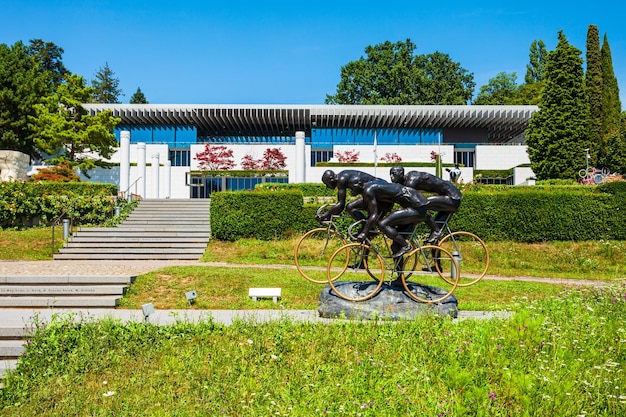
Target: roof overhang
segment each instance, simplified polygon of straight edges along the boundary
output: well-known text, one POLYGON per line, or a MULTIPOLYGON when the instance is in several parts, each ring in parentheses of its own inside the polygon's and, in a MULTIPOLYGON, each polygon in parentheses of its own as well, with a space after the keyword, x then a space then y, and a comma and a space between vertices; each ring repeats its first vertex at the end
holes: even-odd
POLYGON ((218 136, 293 136, 296 131, 305 131, 308 135, 313 128, 356 128, 377 129, 422 128, 443 129, 450 128, 473 129, 486 129, 489 142, 506 142, 524 132, 533 113, 538 111, 538 107, 533 105, 511 106, 485 106, 469 105, 447 106, 430 105, 422 106, 316 105, 172 105, 150 104, 85 104, 84 106, 92 115, 107 110, 112 111, 113 115, 122 119, 122 125, 191 125, 197 128, 199 136, 205 137, 218 136))

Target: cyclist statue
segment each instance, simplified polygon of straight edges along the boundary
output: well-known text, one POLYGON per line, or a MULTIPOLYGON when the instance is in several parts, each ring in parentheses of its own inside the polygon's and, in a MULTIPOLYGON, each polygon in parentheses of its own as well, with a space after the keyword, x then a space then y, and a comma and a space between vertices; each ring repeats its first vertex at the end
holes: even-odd
MULTIPOLYGON (((367 204, 363 202, 363 198, 359 198, 351 202, 346 205, 347 190, 349 182, 356 179, 364 183, 373 181, 386 183, 386 181, 364 172, 356 170, 342 170, 338 174, 331 170, 326 170, 322 176, 322 181, 328 189, 337 189, 337 203, 323 214, 315 217, 320 222, 329 221, 331 216, 340 214, 345 209, 348 214, 356 220, 361 220, 365 219, 365 215, 360 210, 367 210, 367 204)), ((391 209, 391 205, 388 209, 391 209)))
POLYGON ((433 230, 438 230, 427 210, 430 204, 429 200, 416 190, 402 184, 373 181, 365 183, 357 177, 352 179, 348 185, 353 195, 361 195, 368 211, 368 218, 356 239, 363 242, 374 225, 378 224, 379 229, 392 240, 392 257, 399 258, 413 249, 412 247, 400 233, 398 227, 424 222, 433 230), (395 202, 403 208, 394 211, 384 218, 386 208, 390 205, 393 206, 395 202))
MULTIPOLYGON (((462 197, 462 193, 455 185, 436 176, 425 172, 415 171, 411 171, 405 174, 403 167, 399 166, 391 167, 390 176, 393 183, 402 184, 416 190, 434 193, 435 195, 428 197, 428 209, 438 211, 435 217, 434 221, 444 221, 449 214, 458 212, 462 197)), ((426 242, 430 244, 436 244, 442 236, 442 230, 435 226, 426 242)))

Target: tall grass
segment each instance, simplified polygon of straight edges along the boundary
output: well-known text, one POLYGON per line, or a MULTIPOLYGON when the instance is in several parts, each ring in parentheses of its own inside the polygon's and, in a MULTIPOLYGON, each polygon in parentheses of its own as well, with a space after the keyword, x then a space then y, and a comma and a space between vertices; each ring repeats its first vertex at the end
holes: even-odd
POLYGON ((620 416, 626 413, 625 363, 626 359, 626 286, 573 290, 534 303, 520 302, 509 319, 454 321, 448 318, 428 315, 406 322, 358 322, 338 321, 332 324, 293 322, 287 319, 266 323, 239 321, 227 327, 208 320, 195 325, 182 321, 163 327, 141 323, 122 323, 112 320, 91 321, 81 317, 56 316, 50 323, 32 323, 40 330, 34 334, 16 371, 10 373, 0 394, 0 409, 5 416, 89 415, 93 416, 130 415, 171 416, 225 415, 230 416, 300 416, 325 415, 376 416, 558 416, 620 416))

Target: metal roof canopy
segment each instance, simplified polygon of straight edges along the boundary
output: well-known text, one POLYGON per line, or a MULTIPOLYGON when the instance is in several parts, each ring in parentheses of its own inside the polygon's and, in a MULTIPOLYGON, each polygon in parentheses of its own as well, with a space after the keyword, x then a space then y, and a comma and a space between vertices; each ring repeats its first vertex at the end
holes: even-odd
POLYGON ((114 116, 121 118, 123 125, 189 125, 196 126, 200 137, 225 136, 240 136, 244 137, 263 136, 294 136, 296 131, 305 131, 309 136, 312 128, 357 128, 376 129, 421 128, 444 129, 449 128, 486 129, 488 133, 488 141, 496 143, 506 142, 524 132, 532 114, 538 110, 537 106, 530 105, 512 106, 488 106, 466 105, 449 106, 427 105, 401 106, 347 105, 175 105, 150 104, 83 104, 92 115, 110 109, 114 116))

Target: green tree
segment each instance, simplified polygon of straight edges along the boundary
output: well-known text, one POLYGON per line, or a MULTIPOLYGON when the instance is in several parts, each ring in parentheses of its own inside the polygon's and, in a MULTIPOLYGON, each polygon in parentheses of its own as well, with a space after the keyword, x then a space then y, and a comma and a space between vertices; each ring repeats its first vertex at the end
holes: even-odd
POLYGON ((19 151, 34 157, 38 156, 34 141, 33 133, 29 126, 29 118, 35 115, 34 105, 41 102, 41 98, 51 94, 60 82, 59 77, 67 72, 61 61, 63 50, 52 43, 47 43, 38 39, 31 41, 30 46, 26 46, 20 41, 10 46, 0 43, 0 148, 19 151))
POLYGON ((593 155, 593 160, 603 159, 606 154, 606 145, 604 141, 602 130, 603 119, 602 100, 603 88, 602 61, 598 29, 596 25, 589 25, 587 33, 586 46, 586 64, 585 83, 588 95, 590 112, 590 119, 589 130, 590 140, 593 145, 589 152, 593 155))
POLYGON ((539 179, 568 178, 577 178, 577 173, 580 168, 585 167, 586 149, 591 147, 589 136, 589 111, 588 100, 584 84, 581 51, 569 44, 563 32, 559 30, 557 49, 548 53, 545 71, 545 87, 539 104, 540 110, 533 114, 526 132, 526 136, 531 167, 539 179))
POLYGON ((614 74, 611 52, 607 36, 605 33, 601 50, 602 72, 602 147, 598 157, 598 164, 607 168, 612 171, 620 171, 624 168, 623 161, 620 160, 620 156, 623 152, 624 141, 621 129, 621 102, 619 96, 619 91, 618 82, 614 74))
POLYGON ((52 42, 46 42, 40 39, 30 40, 30 44, 27 48, 29 55, 33 57, 39 66, 38 70, 45 75, 48 80, 48 87, 51 94, 64 80, 66 76, 70 74, 69 70, 65 67, 62 61, 62 57, 64 50, 56 45, 52 42))
POLYGON ((326 95, 325 103, 330 104, 408 105, 419 104, 464 104, 471 98, 474 86, 473 75, 469 73, 447 55, 437 52, 433 54, 421 56, 413 54, 417 46, 409 38, 404 42, 400 41, 395 43, 387 42, 365 48, 366 56, 350 62, 341 68, 341 78, 335 95, 326 95))
POLYGON ((139 87, 138 87, 136 92, 132 95, 130 100, 130 104, 148 104, 148 102, 144 94, 139 87))
POLYGON ((481 87, 476 99, 474 100, 474 104, 479 105, 503 105, 512 104, 516 101, 518 90, 516 73, 511 73, 501 72, 493 78, 489 79, 488 84, 481 87))
POLYGON ((525 77, 525 83, 530 84, 543 81, 545 76, 545 66, 547 55, 547 51, 544 42, 541 40, 536 40, 531 43, 529 57, 529 64, 527 64, 527 71, 525 77))
POLYGON ((31 117, 31 125, 36 134, 35 144, 40 149, 52 157, 47 161, 54 165, 67 162, 73 167, 79 167, 83 172, 96 166, 109 166, 99 158, 110 158, 113 153, 117 143, 113 130, 121 119, 113 117, 111 111, 105 111, 92 116, 84 109, 83 104, 87 102, 93 93, 93 88, 86 86, 83 76, 69 75, 66 81, 58 87, 56 93, 43 99, 43 103, 35 106, 37 117, 31 117))
POLYGON ((438 52, 417 57, 416 62, 424 78, 421 80, 422 92, 419 104, 440 105, 461 105, 469 103, 472 97, 475 86, 473 79, 473 74, 461 67, 460 63, 454 62, 449 55, 438 52))
POLYGON ((527 65, 527 70, 525 76, 525 83, 518 86, 517 93, 514 99, 506 104, 533 105, 537 105, 540 101, 544 86, 546 59, 548 54, 543 40, 534 40, 531 44, 529 54, 529 62, 527 65))
POLYGON ((91 81, 93 92, 92 96, 93 102, 98 103, 116 104, 120 102, 119 97, 124 95, 122 91, 119 87, 120 80, 115 77, 115 73, 110 68, 106 62, 105 66, 100 68, 95 75, 95 79, 91 81))

